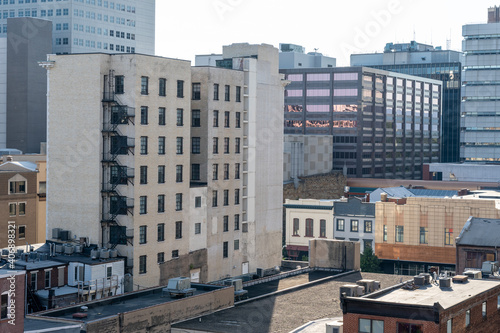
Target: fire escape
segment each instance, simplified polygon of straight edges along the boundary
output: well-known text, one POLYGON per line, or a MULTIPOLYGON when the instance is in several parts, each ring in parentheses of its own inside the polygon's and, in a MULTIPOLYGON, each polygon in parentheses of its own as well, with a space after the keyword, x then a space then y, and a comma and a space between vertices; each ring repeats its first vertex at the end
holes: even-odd
POLYGON ((103 124, 102 128, 103 142, 102 171, 102 213, 101 224, 103 229, 107 230, 108 239, 103 239, 103 245, 108 244, 110 248, 114 248, 118 245, 133 245, 131 237, 127 236, 126 227, 121 225, 119 221, 119 216, 133 215, 133 209, 134 205, 133 198, 128 197, 120 193, 121 188, 123 191, 123 186, 133 185, 134 173, 134 169, 129 167, 120 161, 121 157, 134 154, 135 139, 121 133, 127 130, 126 126, 133 126, 134 122, 135 112, 134 108, 129 107, 120 102, 116 93, 123 93, 123 88, 115 86, 115 77, 113 71, 110 71, 108 76, 105 76, 105 86, 103 94, 103 124))

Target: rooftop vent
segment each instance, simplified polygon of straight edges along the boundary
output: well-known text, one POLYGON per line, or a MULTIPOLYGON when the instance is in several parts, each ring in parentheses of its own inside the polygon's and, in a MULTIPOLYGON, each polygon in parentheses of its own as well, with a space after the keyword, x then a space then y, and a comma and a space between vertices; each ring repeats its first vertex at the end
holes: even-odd
POLYGON ((414 281, 415 285, 417 285, 421 286, 425 285, 425 276, 417 275, 418 276, 414 276, 414 281))
POLYGON ((358 297, 363 295, 364 293, 364 287, 356 284, 346 284, 348 285, 341 286, 340 289, 340 293, 341 295, 345 293, 347 297, 358 297))
POLYGON ((464 275, 457 275, 452 278, 453 283, 467 283, 468 281, 468 276, 464 275))
POLYGON ((441 288, 450 288, 451 286, 451 278, 443 278, 439 280, 440 289, 441 288))
POLYGON ((477 270, 468 270, 470 271, 465 271, 464 274, 466 276, 470 279, 482 279, 482 275, 481 271, 477 270))

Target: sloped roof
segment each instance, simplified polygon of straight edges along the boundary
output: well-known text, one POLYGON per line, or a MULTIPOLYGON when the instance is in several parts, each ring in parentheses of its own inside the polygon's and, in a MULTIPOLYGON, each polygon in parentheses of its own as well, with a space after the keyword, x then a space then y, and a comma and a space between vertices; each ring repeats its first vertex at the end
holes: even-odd
POLYGON ((362 202, 359 198, 354 197, 349 199, 346 201, 342 201, 334 202, 334 214, 337 216, 350 216, 348 215, 357 216, 375 216, 375 203, 366 203, 362 202))
POLYGON ((464 226, 456 242, 457 245, 469 245, 491 247, 500 246, 500 219, 493 219, 470 217, 464 226))
POLYGON ((457 191, 451 190, 446 190, 426 189, 407 189, 416 196, 421 197, 435 197, 437 198, 450 197, 450 198, 456 195, 457 195, 457 191))
POLYGON ((0 164, 0 172, 37 172, 37 164, 32 162, 24 161, 7 161, 7 162, 0 164))
POLYGON ((379 188, 374 191, 370 193, 370 202, 376 202, 381 201, 381 194, 383 193, 387 193, 388 197, 401 198, 412 197, 416 196, 415 195, 403 186, 402 186, 397 187, 379 188))

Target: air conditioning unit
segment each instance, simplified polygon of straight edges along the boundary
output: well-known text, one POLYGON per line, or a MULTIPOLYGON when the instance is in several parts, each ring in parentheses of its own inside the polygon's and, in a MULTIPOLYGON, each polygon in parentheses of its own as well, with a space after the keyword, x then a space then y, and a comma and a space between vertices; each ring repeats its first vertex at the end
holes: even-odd
POLYGON ((52 239, 60 239, 60 232, 63 230, 60 228, 53 228, 52 231, 52 239))
POLYGON ((73 254, 75 249, 73 245, 67 245, 65 246, 64 247, 64 253, 67 254, 73 254))
POLYGON ((465 271, 464 274, 466 276, 470 279, 482 279, 482 272, 478 270, 468 270, 470 271, 465 271))
POLYGON ((59 234, 60 238, 62 241, 66 241, 70 240, 71 236, 71 235, 70 231, 65 230, 61 230, 59 234))
POLYGON ((419 275, 424 277, 425 281, 424 282, 426 285, 431 283, 431 275, 428 273, 420 273, 419 275))
POLYGON ((420 275, 416 275, 415 277, 414 275, 414 284, 417 285, 421 286, 425 285, 425 277, 420 275))
POLYGON ((355 283, 357 284, 364 287, 365 292, 368 293, 374 292, 374 291, 378 289, 379 288, 375 288, 375 281, 373 280, 365 279, 361 279, 363 280, 359 280, 355 283))
POLYGON ((343 320, 337 320, 330 322, 326 323, 326 333, 343 333, 343 320))
POLYGON ((364 293, 364 287, 356 284, 349 284, 340 287, 340 293, 341 295, 344 293, 349 297, 358 297, 363 295, 364 293))
POLYGON ((260 277, 264 277, 265 270, 261 268, 257 268, 256 270, 256 274, 260 277))
POLYGON ((451 278, 443 278, 439 280, 440 288, 447 288, 451 287, 451 278))

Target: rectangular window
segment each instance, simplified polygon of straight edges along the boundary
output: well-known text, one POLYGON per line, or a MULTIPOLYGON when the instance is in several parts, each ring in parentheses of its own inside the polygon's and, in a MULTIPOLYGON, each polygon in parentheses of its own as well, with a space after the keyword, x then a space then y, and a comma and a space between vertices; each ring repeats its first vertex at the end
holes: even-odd
POLYGON ((201 234, 201 223, 195 223, 195 234, 201 234))
POLYGON ((139 213, 142 214, 147 214, 147 196, 140 196, 140 205, 139 209, 140 209, 139 213))
POLYGON ((230 140, 228 137, 225 137, 224 140, 224 154, 229 154, 229 150, 230 140))
POLYGON ((465 326, 468 327, 470 326, 470 310, 466 310, 465 322, 465 326))
POLYGON ((408 333, 415 332, 424 332, 423 327, 423 325, 419 324, 401 323, 397 322, 399 323, 396 323, 397 327, 397 332, 410 332, 408 333))
POLYGON ((158 154, 160 155, 164 155, 165 153, 165 138, 166 137, 162 136, 158 138, 158 154))
POLYGON ((241 126, 241 114, 240 112, 236 112, 235 115, 235 128, 240 128, 241 126))
POLYGON ((139 274, 145 274, 146 272, 146 266, 147 256, 145 255, 143 255, 139 257, 139 274))
POLYGON ((238 154, 240 153, 240 138, 235 138, 235 153, 238 154))
POLYGON ((177 109, 176 125, 179 126, 183 126, 183 109, 177 109))
POLYGON ((396 234, 395 237, 395 241, 398 242, 404 242, 404 226, 396 226, 395 229, 396 234))
POLYGON ((236 102, 241 102, 241 86, 236 86, 236 102))
POLYGON ((158 253, 157 254, 157 263, 164 263, 165 259, 164 258, 164 252, 160 252, 158 253))
POLYGON ((177 221, 176 223, 175 221, 175 238, 177 239, 181 239, 182 237, 182 223, 181 221, 177 221))
POLYGON ((192 116, 191 121, 192 119, 191 126, 194 127, 200 127, 201 125, 201 115, 200 110, 192 110, 192 116))
POLYGON ((176 196, 176 211, 178 211, 182 210, 182 193, 177 193, 176 196))
POLYGON ((239 230, 240 228, 240 216, 239 214, 235 214, 234 217, 234 230, 239 230))
POLYGON ((299 220, 298 218, 294 218, 293 221, 293 236, 299 236, 299 220))
POLYGON ((322 219, 320 221, 320 237, 325 238, 326 238, 326 220, 322 219))
POLYGON ((147 184, 147 166, 140 166, 140 184, 147 184))
POLYGON ((141 136, 140 141, 141 145, 140 147, 140 151, 141 155, 147 155, 148 153, 148 137, 146 136, 141 136))
POLYGON ((426 227, 420 227, 420 244, 428 244, 428 228, 426 227))
POLYGON ((200 179, 200 164, 191 164, 191 180, 194 181, 199 181, 200 179))
POLYGON ((235 203, 235 205, 238 205, 240 202, 240 191, 239 189, 235 189, 234 199, 235 203))
POLYGON ((141 244, 145 244, 147 241, 147 226, 140 226, 139 231, 140 232, 139 237, 139 243, 141 244))
POLYGON ((230 87, 229 85, 225 85, 225 101, 230 101, 230 87))
POLYGON ((218 179, 218 164, 213 164, 213 178, 211 179, 216 180, 218 179))
POLYGON ((178 258, 179 256, 179 251, 177 250, 173 250, 172 253, 172 258, 178 258))
POLYGON ((487 302, 483 302, 482 305, 482 317, 485 318, 487 317, 487 302))
POLYGON ((239 240, 234 240, 234 248, 235 252, 237 250, 239 250, 239 240))
POLYGON ((165 125, 166 123, 165 113, 165 109, 164 107, 160 107, 158 110, 159 117, 158 118, 158 125, 165 125))
POLYGON ((191 153, 194 154, 200 154, 201 138, 199 137, 192 137, 191 142, 192 143, 191 148, 191 153))
POLYGON ((182 98, 184 97, 183 92, 184 85, 184 81, 180 80, 177 80, 177 96, 178 98, 182 98))
POLYGON ((161 194, 162 195, 158 195, 158 211, 159 213, 163 213, 165 210, 165 195, 161 194))
POLYGON ((200 100, 201 98, 201 84, 199 83, 192 83, 192 100, 200 100))
POLYGON ((141 125, 147 125, 148 123, 148 107, 146 106, 141 106, 141 125))
POLYGON ((337 219, 337 225, 336 230, 339 231, 344 231, 345 229, 345 220, 343 219, 337 219))
POLYGON ((235 166, 235 177, 233 178, 237 179, 240 179, 240 163, 236 163, 235 166))
POLYGON ((370 220, 365 220, 364 223, 364 232, 367 233, 372 233, 372 221, 370 220))
POLYGON ((223 190, 223 204, 224 206, 228 206, 229 204, 229 190, 223 190))
POLYGON ((228 180, 229 178, 229 164, 225 163, 227 164, 224 164, 224 180, 228 180))
POLYGON ((141 78, 141 95, 148 95, 148 82, 149 78, 144 76, 142 77, 141 78))
MULTIPOLYGON (((30 276, 31 276, 30 281, 31 279, 30 283, 32 291, 36 291, 38 289, 37 286, 37 273, 31 273, 30 276)), ((75 280, 79 280, 77 278, 77 273, 75 273, 75 280)), ((75 272, 78 272, 78 267, 75 267, 75 272)))
POLYGON ((160 165, 159 167, 158 165, 158 183, 161 184, 165 183, 165 167, 164 165, 160 165))
MULTIPOLYGON (((359 333, 384 333, 384 321, 382 320, 376 320, 364 319, 360 318, 359 321, 359 333)), ((414 331, 410 331, 398 330, 398 332, 412 332, 414 331)))
POLYGON ((50 288, 51 286, 51 272, 52 271, 48 270, 46 271, 45 272, 45 288, 50 288))
POLYGON ((195 208, 200 208, 201 206, 201 196, 197 196, 196 198, 195 196, 195 208))
POLYGON ((387 242, 387 225, 384 225, 383 228, 383 241, 386 242, 387 242))
POLYGON ((165 224, 163 223, 161 223, 157 225, 157 241, 164 241, 165 239, 165 224))
POLYGON ((227 242, 223 242, 223 258, 228 258, 228 242, 226 241, 227 242))
POLYGON ((215 137, 213 139, 213 154, 218 154, 218 139, 219 138, 215 137))
POLYGON ((500 295, 498 295, 497 298, 497 309, 500 309, 500 295))
POLYGON ((176 182, 179 183, 183 181, 183 166, 181 165, 176 165, 176 182))
POLYGON ((19 193, 26 193, 26 182, 24 181, 13 181, 9 182, 9 192, 10 194, 19 193))
POLYGON ((181 155, 179 154, 183 154, 183 138, 181 137, 177 137, 176 140, 176 154, 181 155))
POLYGON ((159 78, 159 96, 166 96, 166 79, 164 78, 159 78))
POLYGON ((359 221, 357 220, 351 220, 351 229, 350 227, 351 232, 358 232, 358 227, 359 221))
POLYGON ((213 99, 215 100, 219 100, 219 84, 214 84, 214 95, 213 99))
POLYGON ((218 127, 219 117, 219 112, 218 110, 214 110, 213 113, 213 127, 218 127))
POLYGON ((225 111, 224 114, 224 126, 225 128, 229 128, 230 126, 230 113, 229 111, 225 111))
POLYGON ((9 216, 16 216, 17 204, 15 203, 10 203, 9 206, 9 216))
POLYGON ((453 245, 453 229, 451 228, 445 228, 445 239, 444 244, 447 245, 453 245))
POLYGON ((228 232, 229 230, 229 223, 228 216, 226 215, 224 216, 223 217, 223 232, 228 232))
POLYGON ((212 207, 217 207, 218 205, 218 194, 217 190, 213 190, 212 193, 212 207))
POLYGON ((305 225, 306 223, 305 228, 306 232, 305 237, 313 237, 313 219, 308 218, 307 220, 306 218, 305 225))
POLYGON ((1 302, 0 311, 0 319, 6 319, 10 317, 8 317, 9 309, 9 299, 7 291, 6 293, 5 293, 1 295, 0 304, 1 302))

